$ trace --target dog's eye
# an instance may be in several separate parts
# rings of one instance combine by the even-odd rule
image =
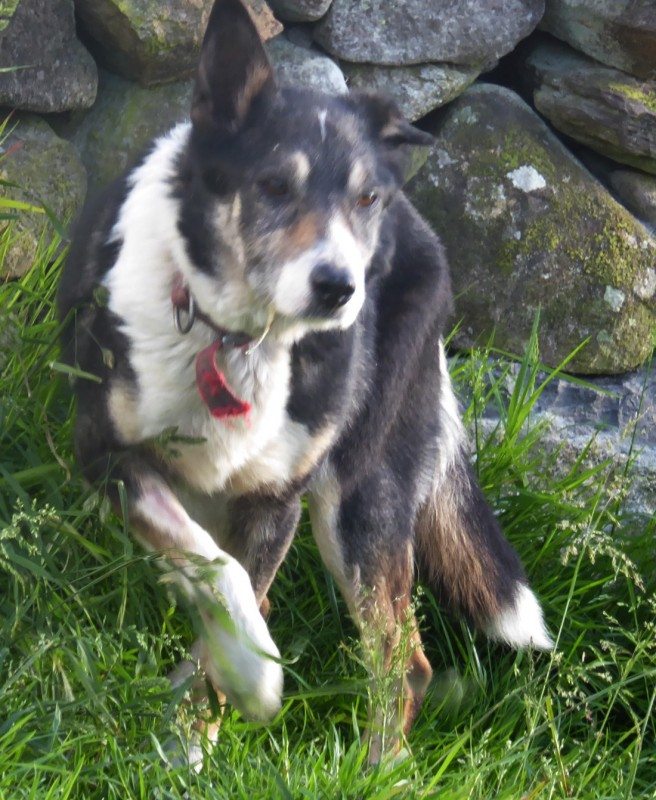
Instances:
[[[268,197],[281,199],[287,197],[291,192],[291,188],[289,183],[286,179],[277,177],[261,179],[258,184],[261,191]]]
[[[358,197],[356,203],[359,208],[369,208],[373,206],[377,203],[378,199],[378,195],[374,192],[365,192]]]

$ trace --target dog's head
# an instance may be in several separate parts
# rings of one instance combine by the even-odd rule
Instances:
[[[365,298],[366,274],[376,250],[387,207],[402,183],[402,144],[429,144],[431,137],[409,125],[392,102],[368,95],[331,96],[303,88],[278,88],[257,31],[239,0],[217,0],[210,17],[201,55],[191,112],[192,133],[181,171],[181,228],[197,276],[188,276],[201,292],[200,302],[207,314],[224,305],[208,279],[227,290],[232,285],[232,303],[268,312],[302,330],[349,326],[356,318]],[[248,325],[247,310],[241,307],[239,324]]]

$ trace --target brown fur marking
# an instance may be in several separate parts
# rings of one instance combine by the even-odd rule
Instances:
[[[284,234],[281,244],[281,255],[283,259],[290,260],[309,248],[316,242],[320,235],[321,229],[320,221],[318,215],[314,213],[308,213],[301,216]]]
[[[463,509],[451,485],[467,478],[457,479],[448,475],[420,510],[416,524],[417,544],[428,572],[427,579],[436,582],[448,592],[447,601],[458,610],[465,613],[478,625],[483,626],[500,611],[495,590],[496,570],[484,551],[477,547],[468,531],[467,522],[463,517]]]
[[[412,546],[408,546],[406,557],[386,558],[376,565],[380,571],[369,596],[361,598],[358,617],[364,646],[370,665],[374,687],[391,674],[390,707],[384,708],[378,703],[374,713],[370,715],[369,746],[369,761],[376,764],[385,752],[397,752],[401,745],[401,737],[408,733],[419,711],[432,675],[431,666],[422,648],[417,622],[411,606],[411,592],[414,574]],[[398,670],[398,677],[393,677],[394,670]]]
[[[245,119],[255,97],[260,93],[271,78],[272,73],[268,64],[256,63],[249,71],[246,81],[237,98],[235,107],[237,120],[241,122]]]

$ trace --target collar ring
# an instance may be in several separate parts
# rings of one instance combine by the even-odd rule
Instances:
[[[189,294],[187,307],[184,309],[178,304],[173,304],[173,317],[176,330],[182,335],[188,334],[191,330],[194,324],[196,317],[196,304],[193,295]],[[183,321],[181,314],[182,311],[186,311],[187,319]]]

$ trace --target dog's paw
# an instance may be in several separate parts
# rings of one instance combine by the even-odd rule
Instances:
[[[553,642],[544,622],[542,610],[536,596],[526,584],[518,583],[515,593],[514,602],[510,604],[491,620],[486,631],[491,638],[505,642],[513,647],[531,647],[542,650],[549,650],[553,648]]]
[[[173,769],[188,768],[199,774],[203,768],[204,753],[201,740],[201,734],[192,729],[190,738],[186,738],[182,732],[168,739],[158,748],[158,752],[165,765]]]
[[[201,663],[210,679],[243,714],[252,719],[263,721],[271,719],[280,709],[283,684],[283,674],[279,661],[280,655],[257,605],[248,574],[236,560],[231,558],[215,568],[213,604],[204,603],[201,613],[202,625],[202,644]]]

